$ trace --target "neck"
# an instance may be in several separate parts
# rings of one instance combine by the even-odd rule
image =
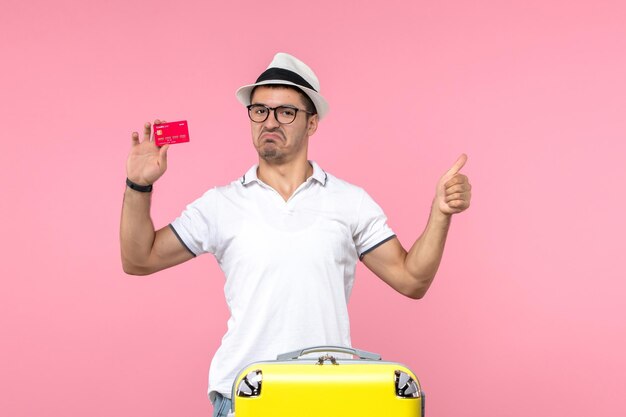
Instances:
[[[307,159],[281,164],[272,164],[260,158],[257,174],[259,179],[270,186],[275,190],[287,201],[299,186],[307,180],[313,174],[313,168]]]

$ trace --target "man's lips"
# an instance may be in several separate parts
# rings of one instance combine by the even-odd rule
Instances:
[[[283,137],[279,134],[274,132],[267,132],[261,134],[260,139],[263,141],[269,142],[269,141],[273,142],[278,141],[284,141]]]

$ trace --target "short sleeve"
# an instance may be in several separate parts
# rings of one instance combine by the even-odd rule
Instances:
[[[201,197],[187,206],[185,210],[170,225],[170,226],[180,241],[192,254],[197,255],[204,253],[214,253],[216,246],[216,229],[218,213],[217,212],[217,190],[213,189],[208,191]]]
[[[363,190],[358,212],[356,228],[354,234],[354,241],[360,260],[367,253],[372,250],[396,236],[387,224],[387,218],[378,204]]]

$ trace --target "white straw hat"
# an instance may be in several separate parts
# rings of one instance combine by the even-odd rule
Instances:
[[[311,99],[315,107],[320,119],[321,119],[328,113],[329,107],[327,101],[319,94],[320,86],[318,78],[308,66],[293,56],[286,53],[277,53],[274,57],[268,68],[258,78],[254,84],[243,86],[237,90],[236,95],[239,101],[245,106],[250,105],[251,92],[257,86],[271,84],[277,84],[290,85],[299,89]]]

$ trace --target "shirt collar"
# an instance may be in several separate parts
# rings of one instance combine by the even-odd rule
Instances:
[[[317,163],[313,161],[309,161],[313,168],[313,174],[307,180],[313,179],[317,181],[324,186],[326,183],[328,176],[321,168]],[[242,176],[240,180],[243,185],[247,185],[253,182],[259,182],[257,175],[258,164],[255,164]]]

